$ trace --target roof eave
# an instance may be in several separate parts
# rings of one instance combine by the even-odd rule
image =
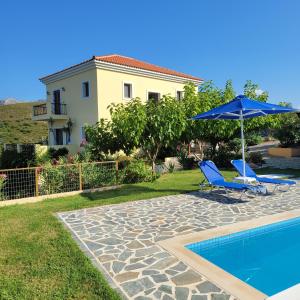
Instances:
[[[153,77],[161,79],[166,80],[174,81],[182,83],[187,82],[192,82],[196,85],[199,85],[205,81],[200,78],[194,77],[192,78],[175,75],[172,75],[164,73],[126,66],[124,65],[106,62],[99,60],[93,58],[89,60],[73,66],[63,70],[40,78],[39,79],[42,83],[47,84],[75,75],[83,71],[86,71],[95,68],[110,70],[133,74],[148,77]]]

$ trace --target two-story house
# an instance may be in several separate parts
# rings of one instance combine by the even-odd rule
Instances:
[[[40,81],[46,85],[47,103],[33,107],[33,120],[48,121],[48,143],[50,147],[67,147],[73,153],[79,150],[81,142],[85,139],[84,130],[84,124],[94,124],[102,118],[110,118],[108,108],[109,104],[129,101],[133,98],[138,97],[143,101],[153,99],[158,101],[162,95],[170,95],[180,100],[183,96],[183,89],[185,84],[189,81],[195,83],[195,90],[201,84],[202,79],[141,61],[132,58],[119,55],[108,55],[104,56],[94,56],[90,59],[83,62],[47,76],[41,78]]]

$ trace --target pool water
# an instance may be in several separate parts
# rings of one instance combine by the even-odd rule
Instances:
[[[300,282],[300,218],[297,218],[276,223],[208,240],[192,244],[186,245],[186,248],[203,257],[207,260],[269,296],[271,296]]]

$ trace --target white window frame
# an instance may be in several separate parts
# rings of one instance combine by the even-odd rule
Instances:
[[[181,100],[184,98],[184,91],[182,90],[176,90],[175,94],[175,98],[180,101]],[[177,92],[181,92],[182,94],[182,99],[179,100],[177,97]]]
[[[161,98],[161,93],[159,91],[151,89],[152,90],[147,90],[146,93],[146,98],[148,102],[149,100],[149,93],[157,93],[159,96],[158,102]]]
[[[122,96],[123,100],[129,100],[133,98],[134,98],[134,94],[133,83],[128,81],[122,81]],[[125,89],[124,88],[125,84],[127,84],[131,85],[131,97],[125,97],[125,92],[124,94]]]
[[[91,85],[90,80],[85,80],[81,82],[81,98],[86,99],[90,99],[91,97]],[[84,88],[84,83],[88,83],[89,96],[85,96],[84,94],[84,90],[83,86]]]

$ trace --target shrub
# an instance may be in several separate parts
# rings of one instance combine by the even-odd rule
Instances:
[[[40,193],[43,195],[48,194],[52,194],[66,192],[77,190],[79,190],[79,173],[78,166],[66,166],[62,165],[58,166],[54,166],[50,164],[48,164],[39,169],[40,177]]]
[[[274,137],[279,140],[282,147],[288,147],[296,145],[300,140],[300,126],[296,125],[288,124],[288,125],[280,127],[274,131]]]
[[[123,155],[121,157],[120,155],[117,159],[118,163],[118,168],[121,170],[125,168],[129,165],[132,160],[133,159],[129,156]]]
[[[82,171],[83,189],[88,189],[97,188],[103,186],[111,185],[116,183],[116,171],[114,167],[112,168],[109,166],[97,163],[90,163],[86,164],[82,164]]]
[[[123,171],[122,178],[123,183],[129,183],[148,182],[153,180],[151,169],[146,165],[144,161],[140,160],[135,160],[133,161],[132,161],[127,165]]]
[[[241,150],[242,145],[241,140],[240,138],[235,138],[231,140],[226,143],[227,150],[231,152],[235,152],[233,153],[238,154]]]
[[[279,120],[279,123],[273,134],[275,138],[279,140],[282,147],[288,147],[293,146],[299,143],[300,141],[300,118],[296,115],[298,114],[291,113],[293,114],[286,114],[280,115],[278,116]]]
[[[171,162],[167,165],[167,168],[169,173],[173,173],[175,169],[175,164]]]
[[[36,157],[35,152],[33,147],[28,147],[27,149],[25,145],[24,144],[24,149],[20,153],[15,149],[9,150],[5,150],[3,151],[1,156],[0,167],[3,169],[17,168],[21,168],[30,166],[35,165],[36,161]]]
[[[183,169],[187,170],[188,169],[192,169],[194,166],[195,162],[193,157],[189,157],[188,154],[188,152],[183,146],[179,151],[177,155],[179,163],[180,163],[183,168]]]
[[[68,155],[69,151],[66,147],[62,147],[62,148],[55,149],[53,148],[49,148],[48,151],[47,151],[50,158],[51,159],[59,159],[61,157],[66,157]]]
[[[4,194],[4,189],[6,181],[7,176],[5,175],[7,174],[0,174],[0,200],[4,200],[5,199]]]
[[[163,162],[165,158],[168,157],[173,157],[177,155],[176,145],[174,146],[162,147],[159,151],[158,155],[157,156],[157,160],[162,160]]]
[[[234,159],[235,159],[240,156],[233,152],[226,146],[222,145],[216,150],[215,150],[211,147],[205,150],[204,153],[204,159],[207,160],[212,160],[218,167],[222,168],[226,168],[231,167],[231,160]]]
[[[261,165],[264,163],[263,157],[261,153],[259,152],[251,152],[247,155],[246,160],[246,161],[254,164]]]
[[[256,133],[251,133],[247,135],[246,136],[246,143],[248,146],[252,146],[257,145],[263,142],[263,140],[262,136]]]

